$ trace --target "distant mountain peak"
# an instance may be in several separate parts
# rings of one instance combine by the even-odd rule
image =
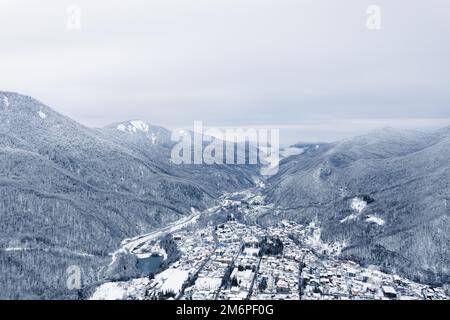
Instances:
[[[148,133],[150,129],[150,125],[145,122],[141,120],[132,120],[126,122],[120,123],[116,126],[117,130],[124,132],[133,133],[143,132],[144,133]]]
[[[137,119],[133,119],[135,120],[131,120],[110,124],[102,129],[105,130],[110,134],[132,141],[142,143],[142,142],[146,143],[150,141],[152,145],[161,145],[170,144],[170,138],[171,134],[170,131],[162,127],[152,125],[147,122]]]

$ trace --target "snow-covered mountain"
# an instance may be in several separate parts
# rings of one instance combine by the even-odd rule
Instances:
[[[74,265],[82,267],[85,284],[94,283],[101,274],[100,270],[111,261],[109,254],[119,248],[121,240],[144,234],[184,217],[212,206],[222,194],[252,187],[258,179],[258,167],[242,165],[174,165],[169,158],[174,143],[168,130],[137,120],[125,121],[97,129],[88,128],[60,114],[33,98],[10,92],[0,92],[0,289],[0,298],[74,298],[75,292],[66,290],[67,266]],[[258,217],[258,224],[271,224],[285,218],[301,222],[316,221],[320,224],[322,241],[338,241],[346,244],[341,256],[365,264],[376,264],[403,274],[418,281],[441,284],[450,280],[450,128],[433,132],[399,131],[388,128],[336,143],[298,144],[282,151],[279,173],[265,182],[264,197],[271,208]]]
[[[433,283],[450,282],[450,208],[448,202],[450,198],[450,137],[447,130],[425,133],[413,131],[401,131],[388,128],[371,132],[365,135],[335,143],[307,149],[304,154],[291,157],[282,163],[278,175],[271,178],[266,194],[268,202],[273,202],[280,211],[280,216],[301,220],[318,219],[323,226],[323,238],[331,240],[345,240],[347,246],[343,251],[343,255],[366,264],[378,264],[388,268],[395,269],[417,280]]]
[[[33,98],[10,92],[0,92],[0,267],[0,298],[12,297],[14,293],[20,293],[21,297],[60,297],[70,293],[63,292],[66,267],[72,264],[81,265],[84,269],[93,271],[86,278],[95,278],[97,269],[108,259],[108,253],[114,251],[122,239],[140,234],[191,213],[191,208],[204,209],[215,201],[216,197],[226,190],[243,188],[253,185],[253,171],[243,167],[235,168],[224,166],[219,170],[197,166],[176,166],[170,164],[170,137],[167,129],[151,126],[141,121],[133,121],[112,125],[102,129],[88,128],[60,114]]]

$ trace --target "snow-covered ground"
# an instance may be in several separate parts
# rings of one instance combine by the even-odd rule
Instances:
[[[280,151],[281,158],[286,158],[291,156],[303,154],[304,153],[304,149],[295,147],[288,147],[290,148],[285,148],[281,150]]]
[[[385,224],[385,221],[381,218],[376,216],[368,215],[366,220],[365,221],[369,223],[374,223],[380,226],[381,226]]]
[[[38,114],[41,119],[46,119],[47,115],[43,112],[42,111],[38,111]]]
[[[357,197],[353,199],[351,204],[351,208],[357,212],[359,215],[367,206],[367,202],[360,198]]]
[[[187,280],[189,275],[189,271],[173,268],[169,268],[160,273],[156,275],[155,279],[158,284],[156,285],[160,287],[160,292],[173,292],[177,294],[181,291],[183,283]]]
[[[367,202],[362,199],[358,197],[357,197],[353,199],[351,205],[350,204],[351,209],[355,211],[356,212],[348,216],[341,220],[340,219],[340,223],[344,223],[350,221],[355,220],[359,217],[362,212],[367,206]]]
[[[148,278],[141,278],[123,282],[111,282],[105,283],[96,288],[95,292],[90,298],[90,300],[122,300],[128,297],[133,297],[134,299],[145,298],[145,293],[146,287],[150,281]]]
[[[156,275],[155,279],[150,280],[147,278],[140,278],[127,281],[117,282],[111,282],[105,283],[97,287],[90,300],[121,300],[129,298],[136,299],[144,299],[147,287],[158,288],[158,291],[163,293],[170,292],[177,294],[181,291],[183,283],[188,279],[189,271],[174,268],[170,268]]]
[[[110,282],[108,283],[102,284],[102,285],[98,287],[90,299],[93,300],[121,300],[125,298],[126,294],[126,290],[125,288],[121,286],[119,282]]]

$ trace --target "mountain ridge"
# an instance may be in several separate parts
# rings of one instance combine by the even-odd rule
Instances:
[[[170,164],[170,145],[156,145],[124,139],[108,133],[106,129],[94,129],[88,128],[60,114],[33,98],[15,93],[0,92],[0,193],[0,265],[5,272],[0,273],[0,283],[4,289],[0,294],[0,298],[9,298],[18,292],[24,297],[33,298],[73,297],[75,293],[68,290],[65,285],[67,265],[75,264],[84,267],[86,284],[98,281],[97,269],[109,259],[108,254],[116,249],[123,239],[141,234],[190,214],[193,207],[201,211],[214,203],[219,195],[226,190],[244,188],[253,185],[254,172],[243,168],[235,171],[225,167],[215,176],[211,176],[211,168],[190,168],[176,167]],[[69,252],[81,251],[93,255],[88,257],[72,256],[67,254],[62,258],[55,255],[53,247],[65,247]],[[22,250],[5,250],[9,248],[22,248]],[[27,266],[26,273],[20,265]],[[35,250],[27,250],[31,245]],[[40,275],[30,278],[30,274]],[[12,258],[16,263],[10,264]],[[44,287],[50,289],[43,292]]]
[[[270,185],[266,193],[268,201],[274,203],[282,216],[295,220],[306,221],[317,219],[323,224],[323,238],[333,241],[338,240],[348,242],[348,247],[343,249],[343,256],[362,263],[379,264],[401,272],[411,278],[427,283],[441,283],[450,281],[449,265],[450,239],[450,212],[446,202],[450,195],[450,139],[438,131],[427,133],[396,130],[387,134],[369,134],[342,141],[294,158],[282,164],[278,175],[269,179]],[[354,200],[366,203],[360,213],[352,208]]]

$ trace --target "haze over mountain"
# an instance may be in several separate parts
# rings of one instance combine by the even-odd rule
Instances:
[[[408,0],[346,1],[250,0],[242,1],[137,0],[121,1],[97,0],[62,1],[58,0],[34,1],[0,1],[0,36],[2,40],[0,89],[23,92],[44,100],[61,113],[91,127],[98,127],[132,118],[143,119],[155,124],[163,124],[172,129],[188,126],[200,119],[210,126],[253,126],[283,128],[282,143],[292,144],[300,139],[330,141],[351,137],[381,126],[416,129],[436,129],[449,123],[450,43],[450,2],[443,0],[413,1]],[[381,29],[372,31],[367,24],[373,17],[370,8],[374,5],[380,7]],[[80,12],[80,29],[67,28],[73,19],[72,9]]]

